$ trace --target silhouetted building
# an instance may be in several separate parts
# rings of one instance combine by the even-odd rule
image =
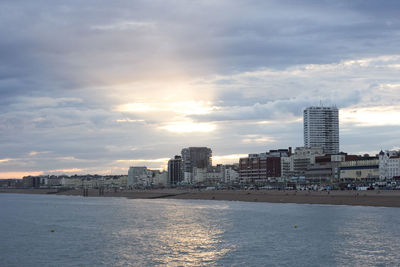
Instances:
[[[36,176],[26,176],[22,178],[23,182],[23,186],[26,188],[39,188],[41,184],[40,183],[41,180],[40,177]]]
[[[168,184],[173,185],[174,185],[182,181],[183,181],[184,177],[183,172],[183,161],[181,156],[177,155],[174,158],[169,160],[168,163]]]
[[[183,167],[184,177],[185,181],[190,182],[192,182],[193,174],[193,168],[203,169],[207,169],[211,167],[212,165],[212,161],[211,159],[212,155],[212,151],[210,148],[204,147],[188,147],[190,148],[185,148],[181,151],[183,162]]]

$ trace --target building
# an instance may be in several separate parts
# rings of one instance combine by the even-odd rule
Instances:
[[[281,157],[281,178],[285,180],[293,176],[293,162],[291,156],[287,156],[285,157]]]
[[[352,182],[356,181],[369,182],[375,181],[379,179],[379,159],[376,157],[371,157],[365,156],[367,157],[361,157],[357,160],[346,161],[340,163],[340,180],[344,182]]]
[[[225,179],[224,180],[225,172],[225,165],[219,164],[217,166],[213,166],[209,168],[208,167],[206,178],[206,183],[210,185],[214,185],[216,184],[223,183]]]
[[[257,154],[249,154],[248,157],[239,159],[239,178],[241,182],[247,183],[251,183],[264,182],[272,179],[276,179],[281,177],[281,173],[282,167],[281,158],[286,157],[290,157],[291,153],[291,148],[287,149],[271,150],[268,152]]]
[[[305,109],[303,113],[304,133],[304,147],[322,147],[324,154],[339,154],[339,112],[337,107],[325,107],[321,106],[319,107],[309,107]]]
[[[26,176],[22,178],[23,186],[23,187],[28,188],[40,188],[41,184],[41,178],[38,176]]]
[[[322,147],[297,147],[294,153],[291,157],[291,161],[292,171],[293,176],[305,176],[307,170],[311,165],[315,164],[315,161],[316,157],[324,155]]]
[[[384,152],[382,150],[379,154],[379,175],[381,180],[391,179],[394,177],[400,176],[400,151],[388,151],[388,150]]]
[[[198,184],[202,184],[206,183],[207,177],[207,168],[201,168],[193,167],[193,170],[191,174],[191,179],[190,183],[200,185]]]
[[[231,184],[238,183],[239,179],[238,165],[236,164],[232,165],[225,165],[224,183],[227,184]]]
[[[128,186],[133,186],[137,184],[146,177],[148,176],[147,167],[130,167],[128,173],[127,187]]]
[[[211,161],[212,153],[212,149],[205,147],[188,147],[190,148],[185,148],[181,151],[183,163],[183,168],[184,178],[185,182],[189,183],[193,183],[193,172],[194,168],[203,169],[209,169],[212,165],[212,159]]]
[[[168,163],[168,184],[171,185],[175,185],[183,181],[184,180],[183,169],[183,161],[181,156],[176,155],[174,158],[169,160]]]
[[[152,181],[152,185],[156,187],[164,187],[168,185],[169,183],[169,177],[168,172],[165,171],[153,170]]]
[[[346,153],[335,155],[331,155],[315,156],[315,163],[309,166],[305,172],[305,176],[306,180],[313,182],[320,182],[325,181],[331,182],[339,179],[339,169],[340,163],[345,161],[346,157]]]

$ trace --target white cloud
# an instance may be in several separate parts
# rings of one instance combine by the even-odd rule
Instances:
[[[134,123],[141,122],[145,122],[145,120],[139,119],[133,119],[126,118],[122,119],[117,119],[116,122],[125,122]]]
[[[11,161],[15,159],[7,158],[3,158],[5,159],[0,159],[0,163],[6,163]]]
[[[164,163],[168,161],[170,159],[168,158],[158,158],[156,159],[124,159],[116,160],[116,162],[133,163]]]
[[[249,155],[247,154],[229,154],[227,155],[218,155],[212,156],[212,159],[213,165],[218,164],[232,164],[237,163],[239,162],[239,158],[246,157]]]
[[[81,173],[85,171],[83,169],[75,168],[72,168],[68,169],[58,169],[45,171],[48,173]]]
[[[160,112],[168,112],[180,114],[185,115],[196,115],[207,114],[211,112],[217,108],[213,107],[211,101],[188,101],[172,102],[165,100],[164,102],[142,103],[130,103],[126,104],[118,105],[115,110],[122,113],[137,113]]]
[[[96,25],[89,27],[93,30],[104,31],[117,31],[138,30],[151,30],[156,28],[156,24],[154,22],[136,21],[120,21],[110,24],[100,25]]]
[[[161,129],[180,134],[192,133],[195,132],[206,133],[214,131],[216,129],[216,125],[212,123],[198,123],[188,120],[184,121],[182,121],[170,122],[164,125],[159,127]]]
[[[400,107],[396,106],[370,106],[372,107],[360,108],[347,108],[340,110],[340,122],[344,124],[350,124],[354,126],[385,126],[396,125],[400,126]],[[352,126],[347,126],[348,128]]]
[[[244,143],[258,143],[265,144],[275,142],[275,139],[271,137],[267,136],[257,135],[248,135],[243,138],[241,142]]]

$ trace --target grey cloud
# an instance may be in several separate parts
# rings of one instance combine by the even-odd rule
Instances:
[[[0,37],[0,65],[0,158],[23,158],[26,165],[12,161],[2,166],[2,171],[57,169],[73,167],[80,168],[111,167],[113,161],[119,159],[168,157],[179,152],[184,145],[210,145],[217,154],[261,152],[260,144],[239,143],[246,135],[279,136],[270,148],[302,145],[301,123],[289,123],[258,125],[241,124],[246,121],[267,120],[282,120],[283,116],[298,117],[305,106],[318,104],[320,100],[344,107],[375,103],[381,105],[397,103],[396,90],[382,87],[383,83],[398,83],[398,68],[389,69],[385,64],[363,68],[359,71],[331,69],[304,76],[291,74],[295,66],[336,63],[344,60],[395,54],[399,54],[399,1],[275,1],[87,1],[70,1],[62,3],[50,0],[26,1],[5,0],[0,2]],[[115,106],[124,101],[140,101],[143,92],[151,94],[145,83],[157,81],[161,84],[152,97],[157,99],[165,84],[175,77],[186,77],[187,87],[201,83],[214,97],[214,105],[220,109],[206,115],[189,116],[196,121],[215,121],[218,129],[211,134],[180,135],[163,131],[158,128],[160,121],[173,118],[172,114],[154,115],[121,114],[114,111]],[[346,150],[359,151],[371,143],[368,139],[360,139],[359,145],[352,144],[357,134],[362,134],[365,128],[358,128],[342,138]],[[395,128],[371,128],[369,132],[387,140],[383,145],[388,146],[399,140],[393,135],[379,135],[379,129],[396,133],[399,129]],[[25,158],[29,151],[50,151],[51,156],[42,155],[32,159]],[[264,71],[274,72],[270,75],[240,76],[243,72]],[[145,121],[140,123],[117,123],[122,118]],[[202,100],[203,92],[194,92],[194,98]],[[61,158],[71,156],[82,161],[66,161]],[[126,89],[118,89],[119,85],[126,85]],[[106,146],[119,147],[111,151]]]
[[[172,70],[169,61],[174,61],[187,71],[218,72],[240,71],[264,67],[278,68],[294,64],[317,63],[327,63],[349,57],[381,54],[384,47],[385,54],[399,52],[395,42],[386,42],[387,39],[397,39],[398,21],[393,12],[377,14],[371,18],[372,11],[367,7],[376,8],[375,2],[366,3],[362,10],[359,5],[348,5],[345,1],[340,4],[328,2],[321,4],[306,2],[277,1],[266,3],[256,1],[251,4],[244,2],[228,3],[197,2],[180,4],[162,1],[154,2],[151,6],[142,1],[131,3],[117,1],[111,6],[107,6],[108,2],[93,6],[93,2],[69,2],[61,6],[52,1],[42,1],[37,5],[32,5],[27,2],[3,2],[13,15],[6,16],[3,20],[2,32],[11,34],[12,46],[0,48],[0,53],[11,55],[21,55],[18,62],[14,56],[5,61],[12,63],[19,62],[19,69],[24,64],[29,72],[37,74],[47,74],[47,80],[57,80],[56,86],[64,88],[70,85],[105,83],[114,78],[142,77],[149,69],[156,73],[167,73]],[[124,20],[127,25],[140,25],[148,23],[156,29],[137,32],[113,31],[113,25],[124,25]],[[94,26],[110,29],[103,33],[91,30]],[[14,49],[19,46],[23,45],[20,51]],[[393,10],[393,6],[384,10]]]

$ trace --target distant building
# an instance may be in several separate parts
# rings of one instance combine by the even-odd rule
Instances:
[[[390,179],[394,177],[400,176],[400,151],[388,151],[388,150],[384,152],[382,150],[379,154],[379,175],[381,180]]]
[[[376,157],[361,157],[357,160],[346,161],[340,163],[340,180],[344,182],[362,181],[366,182],[375,181],[379,179],[379,159]]]
[[[190,183],[195,184],[202,184],[206,183],[207,177],[207,168],[201,168],[193,167],[193,170],[190,177]]]
[[[248,157],[239,159],[239,178],[241,182],[247,183],[264,182],[271,179],[281,177],[282,164],[281,163],[281,158],[286,157],[290,157],[291,153],[291,148],[287,149],[271,150],[268,152],[257,154],[249,154]]]
[[[325,154],[339,154],[339,112],[337,107],[325,107],[321,106],[319,107],[309,107],[305,109],[303,113],[304,133],[304,147],[321,147]]]
[[[292,172],[293,176],[305,176],[307,169],[313,164],[315,164],[315,157],[324,155],[323,150],[321,147],[297,147],[294,153],[291,157]]]
[[[289,177],[293,176],[293,162],[291,156],[283,156],[285,157],[281,157],[281,178],[286,179],[291,178]]]
[[[212,149],[205,147],[188,147],[190,148],[185,148],[181,151],[183,163],[183,168],[184,178],[185,182],[192,183],[193,181],[193,172],[194,168],[203,169],[203,168],[207,169],[212,166]]]
[[[225,165],[224,183],[229,184],[231,184],[238,183],[239,179],[238,165]]]
[[[154,170],[152,170],[152,177],[151,184],[156,187],[163,186],[167,186],[168,184],[168,172],[164,171]]]
[[[22,178],[23,182],[23,187],[28,188],[40,188],[41,184],[41,178],[38,176],[26,176]]]
[[[172,185],[176,185],[178,183],[183,181],[184,180],[183,169],[183,162],[182,157],[177,155],[172,160],[171,158],[168,162],[168,184]]]
[[[207,184],[211,185],[221,183],[225,182],[224,181],[225,169],[225,165],[219,164],[217,166],[213,166],[207,169],[206,180]]]
[[[147,167],[141,166],[139,167],[130,167],[128,172],[128,176],[127,185],[129,186],[133,186],[137,184],[145,177],[147,177]]]
[[[309,181],[314,182],[318,182],[326,181],[330,182],[333,180],[339,180],[339,169],[340,163],[345,161],[346,154],[341,154],[335,155],[331,155],[315,156],[315,163],[310,165],[305,172],[305,178]]]

